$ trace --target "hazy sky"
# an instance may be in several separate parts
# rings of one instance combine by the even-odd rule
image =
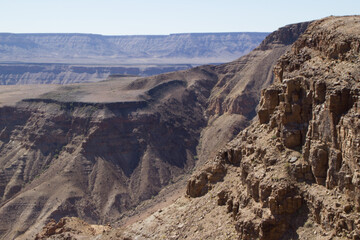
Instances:
[[[256,31],[271,32],[287,24],[317,19],[331,15],[347,15],[360,14],[360,0],[299,0],[295,1],[287,0],[250,0],[246,1],[240,0],[159,0],[0,0],[0,32],[29,33],[56,33],[60,32],[93,33],[109,35],[160,34],[198,32],[231,32]]]

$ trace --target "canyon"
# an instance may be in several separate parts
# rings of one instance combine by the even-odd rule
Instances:
[[[0,216],[0,237],[7,239],[241,239],[360,239],[359,151],[360,135],[359,59],[360,49],[360,16],[330,17],[315,21],[288,25],[270,34],[251,52],[235,61],[218,65],[206,65],[180,71],[142,78],[133,76],[114,76],[100,82],[63,85],[45,85],[5,86],[0,109]]]

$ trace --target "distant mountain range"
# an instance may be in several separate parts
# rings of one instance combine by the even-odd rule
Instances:
[[[191,64],[200,64],[228,62],[246,54],[259,45],[262,40],[268,35],[268,33],[244,32],[236,33],[195,33],[160,35],[109,36],[90,34],[24,34],[0,33],[0,62],[54,63],[89,64]]]

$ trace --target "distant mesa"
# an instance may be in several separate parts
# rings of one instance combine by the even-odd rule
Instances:
[[[200,33],[161,35],[121,36],[106,36],[90,34],[22,34],[0,33],[0,85],[31,84],[63,84],[100,81],[106,79],[109,75],[117,77],[128,76],[148,76],[188,69],[201,64],[218,64],[231,61],[246,54],[259,45],[268,33],[240,33]]]
[[[258,46],[269,33],[257,33],[239,32],[237,33],[195,33],[163,35],[108,36],[89,34],[22,34],[0,33],[0,62],[22,62],[41,63],[104,64],[203,64],[228,62],[238,58]]]

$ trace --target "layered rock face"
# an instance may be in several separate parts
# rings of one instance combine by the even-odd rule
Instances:
[[[295,44],[292,51],[281,58],[275,70],[276,77],[278,83],[273,85],[271,89],[264,90],[262,106],[259,112],[260,123],[268,123],[272,127],[278,129],[278,134],[283,140],[284,146],[292,149],[301,148],[305,160],[310,163],[317,184],[325,185],[331,189],[335,187],[344,188],[345,178],[355,175],[358,167],[359,153],[359,116],[360,112],[359,105],[359,80],[360,74],[358,70],[359,60],[359,33],[353,28],[357,23],[357,18],[350,17],[345,20],[333,19],[328,19],[313,26]],[[331,25],[332,29],[327,29],[326,25]],[[346,23],[353,27],[342,26]]]
[[[248,128],[244,130],[218,154],[215,160],[209,161],[204,169],[193,176],[188,185],[187,194],[192,197],[200,197],[209,192],[217,194],[217,204],[226,206],[227,212],[233,216],[233,223],[241,239],[277,239],[304,238],[331,239],[338,238],[360,239],[360,224],[359,220],[360,200],[358,178],[360,167],[359,143],[360,139],[360,86],[359,61],[360,19],[357,15],[348,17],[331,17],[311,23],[307,30],[293,45],[290,51],[281,57],[275,68],[275,83],[262,91],[258,118]],[[226,178],[232,172],[238,172],[237,177]]]
[[[34,99],[24,100],[13,107],[1,107],[0,122],[1,133],[0,140],[0,185],[0,214],[1,218],[0,231],[2,238],[12,239],[25,233],[24,238],[33,237],[32,232],[27,232],[28,228],[40,229],[48,218],[59,219],[66,216],[76,216],[92,223],[114,222],[127,210],[135,207],[142,201],[158,193],[161,189],[194,166],[194,159],[201,129],[207,124],[203,114],[210,91],[217,80],[210,67],[179,73],[146,79],[148,89],[142,100],[130,102],[106,103],[59,102],[51,99]]]

